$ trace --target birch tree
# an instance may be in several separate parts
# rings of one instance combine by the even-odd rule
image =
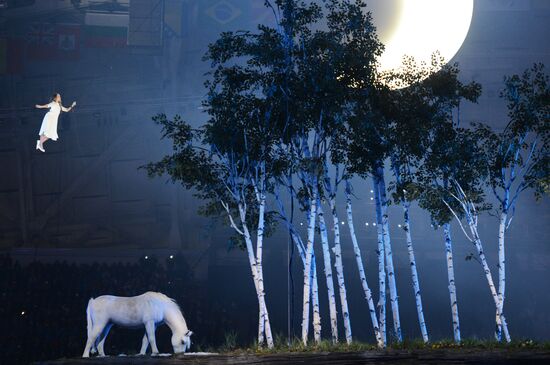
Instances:
[[[418,66],[412,57],[404,57],[402,68],[387,73],[381,76],[385,85],[392,85],[392,88],[383,88],[385,102],[380,104],[389,129],[388,137],[391,148],[389,152],[391,169],[395,180],[389,183],[389,187],[394,201],[403,207],[403,228],[405,235],[413,288],[420,330],[424,343],[429,341],[428,332],[424,315],[420,283],[414,251],[411,229],[410,206],[415,197],[414,191],[410,187],[414,182],[414,176],[413,171],[417,169],[429,144],[429,135],[436,96],[430,92],[429,83],[422,82],[437,70],[440,61],[434,56],[431,67],[423,64]]]
[[[290,145],[298,155],[296,172],[302,182],[302,189],[308,197],[309,217],[313,217],[313,210],[318,208],[316,199],[322,195],[320,183],[323,178],[322,160],[331,148],[333,138],[341,128],[345,120],[343,115],[348,107],[350,93],[357,93],[352,86],[355,81],[365,84],[374,81],[375,59],[381,48],[374,31],[370,17],[363,12],[365,4],[361,1],[333,1],[325,2],[327,30],[312,31],[308,29],[300,29],[293,38],[295,46],[292,58],[296,64],[290,89],[292,116],[288,126],[288,135],[282,144]],[[302,330],[302,339],[305,345],[307,338],[307,333],[309,286],[308,272],[312,253],[315,223],[308,219],[308,243],[306,249],[306,269],[304,273],[304,300]],[[312,5],[307,11],[300,11],[301,14],[307,13],[310,20],[319,21],[323,15],[321,9]],[[355,55],[360,55],[362,63],[356,65]],[[349,322],[347,338],[351,339]],[[342,296],[344,287],[340,286]]]
[[[380,346],[386,345],[385,309],[386,271],[389,284],[395,335],[401,341],[401,334],[397,294],[389,234],[389,223],[387,217],[387,203],[385,182],[383,176],[383,162],[387,155],[387,145],[382,137],[383,123],[376,116],[376,111],[373,107],[378,86],[376,68],[376,60],[382,52],[383,48],[376,35],[372,22],[371,14],[367,12],[363,1],[337,2],[330,2],[331,14],[328,18],[329,25],[338,30],[345,30],[346,37],[342,39],[342,43],[349,44],[342,51],[342,61],[339,73],[339,81],[346,86],[346,112],[341,115],[345,118],[346,132],[340,134],[348,140],[341,151],[346,161],[346,173],[350,179],[355,173],[365,178],[370,174],[376,181],[376,190],[378,226],[381,231],[378,250],[379,260],[379,282],[378,319],[372,319],[375,335]],[[362,283],[367,284],[361,273],[363,271],[361,257],[355,254]],[[372,296],[369,290],[364,290],[367,304]],[[348,222],[351,217],[348,210]],[[347,228],[353,229],[353,225]],[[354,249],[359,245],[354,245]]]
[[[489,266],[478,230],[478,225],[479,213],[475,203],[472,199],[471,195],[466,193],[459,182],[453,180],[454,193],[450,193],[454,199],[458,202],[466,220],[470,233],[465,228],[455,210],[445,201],[449,209],[457,219],[464,234],[475,246],[478,254],[479,260],[486,278],[490,291],[492,297],[496,307],[496,318],[497,328],[501,328],[507,342],[511,341],[505,317],[501,309],[497,291],[494,282],[492,273]]]
[[[324,167],[324,188],[326,192],[329,203],[332,219],[334,234],[334,245],[332,249],[335,257],[335,267],[337,275],[337,280],[339,291],[342,317],[345,333],[346,343],[350,344],[352,341],[352,333],[350,315],[348,306],[347,295],[343,265],[342,254],[340,229],[339,224],[340,222],[336,204],[336,197],[338,189],[342,179],[339,172],[339,164],[335,164],[334,183],[331,182],[331,180],[326,161]]]
[[[303,265],[304,283],[307,274],[307,283],[310,293],[306,302],[308,306],[312,305],[313,309],[313,316],[314,336],[316,341],[320,343],[321,337],[321,323],[318,293],[317,273],[314,253],[312,253],[311,260],[308,271],[306,271],[306,263],[307,251],[306,246],[293,222],[286,213],[285,204],[281,198],[280,187],[285,187],[291,198],[296,199],[299,203],[301,210],[306,213],[306,218],[308,230],[308,238],[310,231],[309,229],[311,216],[310,199],[308,194],[303,192],[309,187],[302,174],[302,182],[303,186],[302,190],[296,191],[292,177],[293,171],[291,165],[284,163],[284,167],[277,174],[274,190],[275,199],[279,208],[278,213],[279,219],[283,221],[288,230],[293,242],[296,246]],[[309,318],[306,327],[302,326],[302,330],[309,333]]]
[[[380,348],[385,347],[385,339],[381,333],[376,314],[372,292],[368,284],[361,254],[361,252],[356,235],[353,218],[352,205],[352,198],[351,200],[352,190],[351,183],[346,179],[345,193],[346,195],[346,213],[348,226],[358,269],[361,283],[367,303],[377,343]]]
[[[280,140],[282,96],[279,77],[284,58],[282,37],[276,30],[260,26],[257,34],[242,32],[232,32],[222,33],[217,41],[211,44],[205,58],[211,62],[212,71],[206,85],[208,93],[204,106],[209,118],[205,125],[196,131],[178,117],[173,120],[162,117],[156,119],[163,128],[164,137],[171,139],[173,143],[173,153],[157,163],[148,165],[150,175],[167,173],[173,180],[182,182],[186,187],[196,189],[198,197],[208,202],[203,212],[216,215],[225,215],[228,223],[237,234],[235,240],[246,250],[259,303],[258,338],[259,346],[266,342],[269,348],[274,346],[265,296],[265,288],[263,276],[263,247],[264,237],[272,222],[271,214],[266,205],[272,167],[274,141]]]
[[[310,149],[308,137],[312,125],[317,119],[317,110],[309,109],[310,104],[315,98],[308,98],[308,86],[312,83],[307,79],[309,69],[307,61],[315,59],[310,57],[311,43],[311,34],[309,27],[321,18],[321,8],[315,4],[309,4],[303,1],[281,0],[264,2],[272,9],[277,20],[277,32],[280,38],[281,60],[276,77],[280,80],[281,99],[280,120],[281,135],[279,141],[279,151],[284,156],[290,154],[291,158],[286,160],[292,162],[287,169],[292,173],[299,172],[303,184],[303,188],[307,193],[307,201],[302,204],[307,207],[308,233],[303,257],[304,271],[302,325],[302,341],[307,345],[310,319],[310,306],[313,305],[313,316],[314,338],[318,344],[321,340],[321,322],[318,296],[317,273],[314,251],[314,241],[317,216],[317,177],[315,173],[315,159],[318,149],[315,142]],[[287,179],[291,182],[286,186],[291,195],[295,194],[291,179]],[[291,235],[298,246],[298,236],[295,230]],[[293,157],[299,157],[299,163],[292,161]]]
[[[454,121],[444,120],[440,122],[441,128],[435,129],[431,150],[423,166],[423,195],[420,201],[420,205],[429,209],[444,226],[446,246],[450,240],[449,228],[447,215],[437,215],[441,212],[439,203],[433,201],[440,200],[456,220],[465,236],[474,244],[493,299],[497,308],[497,321],[507,334],[507,327],[505,318],[502,312],[498,310],[498,300],[490,268],[477,229],[479,212],[491,208],[486,202],[483,184],[486,174],[484,167],[485,157],[480,146],[480,139],[473,130],[456,127]],[[451,272],[451,260],[447,252],[449,283],[455,340],[459,340],[459,330],[455,288],[451,281],[454,277],[454,272]],[[463,217],[467,223],[467,228],[462,223]]]
[[[483,179],[483,157],[478,147],[478,140],[471,130],[453,127],[453,122],[444,122],[447,126],[434,133],[431,150],[421,170],[424,175],[421,179],[421,190],[419,194],[419,205],[430,213],[433,227],[437,229],[442,226],[447,268],[449,296],[450,300],[454,338],[456,343],[461,341],[460,325],[454,267],[454,259],[452,250],[451,221],[456,218],[458,223],[467,215],[467,211],[463,210],[460,202],[455,198],[454,185],[459,184],[466,190],[476,206],[476,211],[485,210],[489,208],[486,204],[483,190],[480,186]],[[482,250],[477,252],[485,258]],[[461,228],[466,235],[464,227],[460,224]],[[476,244],[476,248],[481,247]]]
[[[332,267],[327,227],[325,220],[324,211],[321,204],[321,200],[318,198],[317,205],[320,234],[321,238],[324,264],[324,270],[326,278],[330,320],[332,343],[338,343],[338,334],[337,317],[336,300],[334,288],[333,274]]]
[[[347,342],[351,342],[351,326],[347,304],[347,297],[341,256],[339,219],[336,207],[337,190],[341,181],[346,181],[346,216],[362,284],[370,314],[376,340],[380,347],[386,346],[379,326],[372,294],[364,272],[363,263],[354,227],[349,180],[352,176],[349,172],[349,142],[348,138],[349,123],[353,118],[353,106],[355,102],[370,103],[368,92],[373,88],[376,77],[376,58],[381,54],[382,46],[376,35],[371,16],[366,10],[366,3],[360,0],[356,1],[326,1],[327,16],[328,42],[321,61],[323,79],[319,80],[324,87],[321,96],[322,105],[330,105],[322,130],[323,144],[327,152],[321,155],[324,160],[324,189],[332,211],[335,242],[334,249],[342,309]],[[330,180],[329,165],[334,171],[334,184]],[[331,75],[329,84],[325,75]]]
[[[549,79],[543,64],[536,64],[521,75],[514,75],[505,78],[503,90],[500,95],[507,103],[509,121],[502,132],[493,132],[490,127],[478,123],[477,128],[487,161],[487,167],[489,174],[488,185],[497,203],[498,208],[497,215],[499,220],[498,241],[498,289],[499,311],[503,313],[506,287],[506,261],[505,238],[515,214],[517,201],[525,190],[532,189],[537,198],[547,194],[550,168],[549,148],[550,94]],[[502,327],[497,325],[496,336],[497,340],[502,340]]]
[[[317,201],[318,193],[316,188],[313,188],[311,192],[308,209],[307,226],[307,235],[306,256],[304,272],[303,299],[302,333],[302,342],[307,346],[308,338],[309,321],[310,309],[310,302],[312,286],[312,275],[309,273],[313,272],[314,267],[313,259],[314,255],[313,250],[316,223],[317,207]],[[313,324],[315,332],[316,340],[320,340],[320,318],[316,316]],[[311,183],[316,185],[317,181],[314,177]]]
[[[472,153],[471,144],[474,140],[470,133],[460,127],[459,113],[461,104],[465,101],[476,102],[481,92],[481,86],[474,82],[465,84],[460,81],[458,65],[445,65],[443,60],[436,52],[430,65],[416,65],[412,59],[406,60],[407,70],[397,77],[397,81],[412,84],[411,93],[405,91],[401,97],[396,99],[399,103],[396,115],[405,115],[403,128],[396,128],[399,146],[393,157],[394,168],[401,169],[395,172],[396,180],[394,198],[406,205],[413,200],[418,200],[420,207],[428,211],[434,228],[442,228],[444,245],[454,342],[461,342],[460,324],[454,267],[453,244],[450,222],[453,218],[445,203],[449,200],[453,207],[457,206],[447,193],[451,179],[460,179],[465,186],[476,180],[472,176],[480,166],[476,164],[480,156]],[[417,123],[423,127],[411,126],[410,123]],[[414,129],[411,133],[406,132],[408,128]],[[424,80],[419,83],[418,76]]]
[[[320,145],[325,124],[331,117],[328,106],[323,103],[323,94],[334,78],[334,72],[330,73],[329,62],[323,60],[321,53],[326,47],[323,42],[327,43],[327,32],[312,32],[310,28],[312,24],[320,20],[322,16],[322,9],[319,5],[303,1],[278,0],[265,2],[272,9],[278,21],[278,26],[274,31],[280,38],[281,60],[276,78],[280,80],[281,99],[280,120],[281,134],[279,142],[279,150],[282,155],[290,153],[292,164],[291,171],[299,176],[302,186],[301,190],[305,198],[302,202],[308,224],[304,263],[303,305],[302,322],[302,341],[307,344],[310,320],[310,307],[313,306],[313,324],[315,342],[321,342],[321,324],[318,300],[316,268],[314,253],[314,245],[315,231],[318,214],[318,204],[320,200],[318,163],[320,154]],[[335,328],[335,311],[331,310],[333,328]],[[292,196],[294,187],[290,184],[287,188]],[[330,259],[330,255],[324,251],[326,258]],[[330,272],[326,271],[331,280]]]
[[[463,85],[458,79],[459,69],[454,65],[445,65],[445,61],[437,52],[432,55],[430,63],[418,63],[411,57],[404,57],[400,68],[380,75],[384,87],[380,88],[380,101],[378,107],[386,124],[385,137],[387,141],[389,160],[394,179],[389,185],[393,200],[403,208],[403,225],[406,241],[419,326],[424,342],[430,341],[424,316],[420,282],[414,251],[411,229],[412,228],[410,207],[412,202],[418,198],[417,179],[416,173],[430,156],[430,144],[434,141],[433,137],[438,138],[438,131],[453,128],[452,124],[443,122],[452,118],[453,109],[458,109],[461,99],[468,99],[474,101],[477,96],[478,84]],[[452,265],[449,261],[450,289],[454,294]],[[452,257],[449,234],[446,236],[448,259]],[[431,179],[433,184],[434,178],[438,174],[432,174]],[[458,323],[457,312],[456,314],[454,322]],[[455,338],[459,338],[458,332]]]
[[[385,177],[385,161],[389,154],[391,146],[387,137],[388,129],[382,114],[370,99],[365,101],[363,95],[359,94],[353,104],[353,113],[350,118],[348,157],[350,164],[350,173],[354,173],[364,178],[371,177],[373,186],[378,234],[379,276],[379,300],[378,304],[380,329],[382,336],[385,342],[386,328],[385,294],[386,280],[389,288],[393,322],[393,333],[397,341],[402,341],[398,298],[389,228],[387,188]],[[373,87],[370,91],[364,91],[364,95],[371,95],[379,92]]]
[[[268,347],[273,347],[273,339],[265,295],[262,266],[258,264],[262,259],[262,241],[266,231],[266,225],[270,226],[272,222],[271,215],[266,213],[265,206],[261,207],[255,198],[253,185],[250,178],[254,167],[247,154],[243,154],[244,149],[229,149],[227,144],[223,147],[214,143],[207,143],[209,131],[193,129],[179,117],[169,120],[163,114],[154,119],[163,127],[163,136],[172,140],[174,154],[165,156],[161,161],[147,165],[149,176],[169,175],[174,182],[179,182],[186,188],[195,190],[195,196],[207,202],[201,209],[201,213],[211,216],[220,216],[237,233],[231,240],[246,251],[258,300],[259,310],[259,321],[258,344],[261,345],[267,342]],[[256,249],[254,243],[253,234],[256,230]],[[259,189],[261,195],[266,193]],[[234,137],[229,139],[235,143]]]

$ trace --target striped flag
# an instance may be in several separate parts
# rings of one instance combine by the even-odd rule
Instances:
[[[115,48],[126,47],[128,40],[129,14],[109,13],[89,13],[86,13],[85,20],[85,44],[87,47],[98,48]]]

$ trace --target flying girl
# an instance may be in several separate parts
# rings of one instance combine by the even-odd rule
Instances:
[[[50,109],[45,115],[40,129],[39,134],[40,139],[36,142],[36,149],[45,152],[43,145],[49,138],[55,141],[58,139],[57,128],[58,122],[58,118],[61,111],[68,112],[72,110],[76,104],[74,101],[69,108],[62,106],[61,101],[61,96],[59,93],[55,93],[52,98],[52,100],[49,104],[43,105],[35,105],[36,108],[41,109]]]

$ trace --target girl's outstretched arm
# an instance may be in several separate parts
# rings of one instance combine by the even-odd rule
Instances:
[[[74,101],[69,108],[68,108],[61,106],[62,111],[64,112],[68,112],[72,110],[76,104],[76,102]]]
[[[45,109],[49,108],[49,104],[43,105],[37,105],[39,104],[35,105],[35,108],[40,109]]]

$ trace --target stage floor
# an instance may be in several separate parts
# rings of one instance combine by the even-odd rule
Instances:
[[[379,351],[344,353],[287,353],[263,355],[238,355],[190,354],[165,357],[135,356],[111,356],[102,358],[76,359],[63,359],[52,361],[37,362],[36,365],[103,365],[107,364],[124,365],[173,365],[177,364],[210,365],[226,364],[231,365],[249,364],[304,365],[326,365],[383,364],[387,365],[400,364],[451,364],[455,365],[466,364],[487,364],[491,365],[504,364],[550,364],[550,351],[513,351],[493,350],[489,351],[477,350],[440,350],[398,351],[393,350],[389,351]]]

